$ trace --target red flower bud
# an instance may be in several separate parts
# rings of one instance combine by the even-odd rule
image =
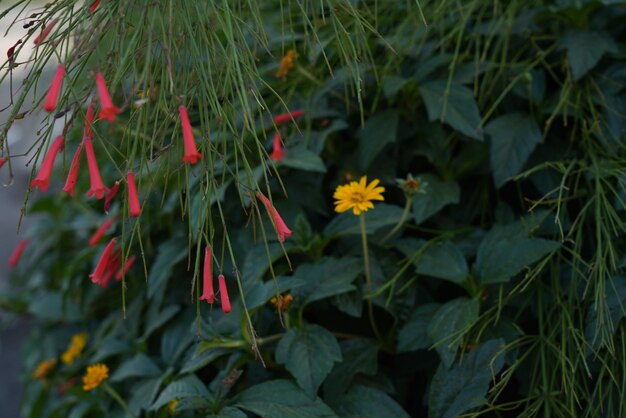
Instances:
[[[281,161],[284,156],[284,153],[280,134],[277,130],[274,135],[273,142],[273,150],[270,154],[270,158],[275,161]]]
[[[203,293],[199,300],[206,300],[210,304],[214,303],[215,297],[213,286],[212,277],[212,253],[211,248],[207,246],[205,250],[205,254],[203,270]]]
[[[62,136],[59,136],[52,145],[48,151],[41,166],[40,170],[36,178],[32,181],[31,185],[34,187],[39,187],[40,190],[44,192],[46,191],[49,185],[50,176],[51,176],[55,159],[58,152],[64,145],[64,140]]]
[[[137,190],[135,182],[134,173],[129,171],[127,175],[128,203],[129,201],[129,213],[130,217],[139,217],[141,210],[140,204],[139,202]]]
[[[91,237],[88,242],[89,246],[94,246],[98,244],[98,243],[104,235],[114,222],[114,218],[110,218],[101,225],[95,232]]]
[[[292,235],[292,231],[288,228],[280,215],[276,209],[274,208],[269,199],[260,192],[256,192],[256,197],[263,202],[266,208],[269,213],[272,220],[278,236],[280,242],[284,242],[285,238]]]
[[[230,313],[231,311],[231,306],[229,298],[225,280],[224,276],[221,273],[218,277],[221,301],[221,306],[224,313]]]
[[[112,199],[116,196],[117,192],[118,191],[120,182],[116,181],[113,186],[107,193],[105,197],[104,209],[105,213],[108,213]]]
[[[9,268],[10,267],[15,267],[18,263],[28,243],[28,240],[24,239],[19,243],[10,257],[8,261]]]
[[[186,107],[182,105],[179,108],[179,112],[183,134],[184,148],[184,155],[182,159],[183,163],[189,162],[191,165],[196,164],[198,160],[202,158],[202,154],[198,152],[189,119]]]
[[[277,126],[283,124],[304,114],[304,110],[296,110],[296,111],[285,113],[280,114],[274,117],[274,122]]]
[[[105,275],[116,241],[114,237],[105,248],[97,264],[94,272],[89,275],[93,283],[101,283]]]
[[[101,0],[95,0],[90,7],[89,10],[90,13],[93,13],[98,6]]]
[[[56,24],[57,23],[57,19],[53,19],[53,20],[48,23],[48,24],[44,26],[41,32],[34,40],[34,44],[37,45],[41,43],[45,40]]]
[[[43,106],[44,110],[48,112],[53,112],[57,105],[63,81],[65,74],[65,66],[61,63],[57,68],[55,75],[54,75]]]

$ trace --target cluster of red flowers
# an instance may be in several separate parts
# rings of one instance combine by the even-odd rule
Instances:
[[[116,181],[112,188],[106,188],[99,170],[93,143],[93,128],[95,117],[95,105],[92,98],[87,108],[82,141],[78,145],[71,162],[65,184],[62,191],[73,197],[78,178],[83,148],[86,155],[90,185],[87,196],[105,200],[104,209],[107,214],[112,200],[116,195],[121,181]],[[112,238],[104,249],[93,273],[89,275],[93,282],[105,288],[114,276],[119,281],[136,260],[134,255],[123,261],[122,252],[117,243],[116,238]],[[58,136],[48,148],[38,173],[30,185],[44,192],[48,189],[56,156],[65,146],[64,136]],[[184,148],[183,163],[196,164],[204,157],[198,150],[186,106],[180,105],[178,109],[182,131]],[[97,119],[113,122],[121,111],[113,102],[102,73],[97,71],[95,82],[100,108]],[[61,63],[57,68],[43,104],[43,109],[50,113],[57,109],[67,67]],[[203,271],[203,292],[200,298],[210,304],[214,303],[216,294],[213,287],[212,268],[212,248],[206,247]],[[275,228],[278,238],[282,242],[292,233],[267,197],[258,191],[256,196],[264,205]],[[139,217],[141,212],[134,172],[128,171],[126,175],[126,183],[129,217]],[[218,284],[222,310],[226,313],[232,311],[224,275],[218,274]],[[91,247],[97,245],[114,223],[114,218],[109,218],[96,230],[88,242]],[[284,158],[283,144],[280,133],[276,131],[273,140],[273,149],[270,155],[271,159],[278,162]],[[303,115],[303,109],[277,115],[273,120],[276,125],[280,126]],[[37,45],[43,43],[58,22],[52,19],[43,28],[33,42]],[[9,265],[13,267],[17,264],[28,243],[23,239],[9,259]],[[90,13],[94,12],[101,0],[94,0],[89,8]],[[7,157],[0,160],[0,168],[8,161]],[[11,57],[16,44],[9,53]]]

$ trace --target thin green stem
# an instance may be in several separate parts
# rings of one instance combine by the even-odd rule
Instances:
[[[122,408],[130,417],[135,418],[137,416],[133,414],[126,403],[118,393],[109,385],[105,382],[103,382],[101,386]]]
[[[402,227],[408,216],[411,206],[413,199],[413,195],[407,198],[401,217],[396,225],[381,239],[380,244],[384,243],[388,239],[394,234]]]
[[[372,283],[370,271],[367,237],[366,227],[364,214],[362,213],[360,216],[360,225],[363,249],[364,262],[364,266],[366,281],[366,286],[369,294],[372,290]],[[371,327],[374,334],[378,340],[381,340],[381,336],[375,321],[373,309],[372,298],[368,296],[367,300],[368,314]]]

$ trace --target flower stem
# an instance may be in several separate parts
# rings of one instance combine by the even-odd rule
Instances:
[[[118,393],[117,391],[116,391],[109,385],[105,382],[104,381],[101,385],[104,390],[115,400],[130,417],[135,418],[137,416],[133,414],[126,403]]]
[[[372,283],[370,271],[366,227],[364,214],[361,212],[360,219],[360,226],[362,239],[364,262],[364,266],[366,281],[367,292],[370,293],[372,290]],[[374,334],[378,340],[382,339],[377,327],[374,316],[372,300],[370,296],[367,299],[368,314],[371,327]]]
[[[388,239],[402,227],[409,213],[411,207],[412,199],[413,201],[413,196],[407,198],[401,217],[396,225],[381,239],[380,244],[384,243]]]

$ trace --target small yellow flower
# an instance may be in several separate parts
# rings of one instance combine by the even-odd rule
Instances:
[[[99,363],[87,367],[87,371],[83,378],[83,390],[88,391],[92,390],[96,388],[105,380],[109,377],[109,370],[107,366],[103,364]]]
[[[69,345],[65,352],[61,356],[61,360],[66,364],[72,364],[75,359],[81,354],[86,344],[87,339],[88,335],[85,333],[81,333],[73,336]]]
[[[41,380],[45,380],[57,363],[57,359],[48,359],[40,362],[32,373],[33,378]]]
[[[384,187],[377,187],[379,183],[379,179],[374,179],[371,183],[367,184],[367,179],[364,175],[359,182],[353,181],[346,185],[339,185],[336,189],[333,196],[335,200],[335,211],[339,213],[352,209],[355,216],[374,208],[372,200],[384,201],[382,194],[385,190]]]
[[[287,52],[285,56],[282,57],[279,66],[279,68],[275,75],[279,78],[285,78],[289,72],[293,69],[294,65],[294,59],[297,58],[297,54],[295,50],[292,49]]]
[[[179,401],[178,399],[174,399],[168,403],[168,408],[167,406],[168,412],[172,415],[180,415],[180,413],[175,411],[176,406],[178,405]]]
[[[294,299],[293,295],[289,294],[288,292],[285,296],[279,295],[278,298],[275,296],[271,298],[270,303],[276,307],[278,309],[283,311],[288,310]]]

